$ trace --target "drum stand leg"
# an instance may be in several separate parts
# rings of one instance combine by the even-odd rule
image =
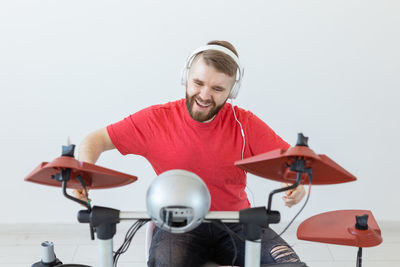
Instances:
[[[301,173],[305,172],[309,174],[310,182],[312,179],[312,170],[304,168],[305,164],[304,159],[297,159],[296,163],[292,166],[291,170],[296,171],[297,173],[296,183],[287,187],[274,190],[270,193],[268,203],[268,208],[262,207],[258,207],[241,210],[239,212],[239,222],[244,225],[244,231],[246,239],[245,254],[245,267],[260,267],[261,251],[261,240],[262,228],[267,227],[271,224],[280,223],[280,213],[271,209],[273,195],[277,193],[296,188],[300,183],[301,177]]]
[[[280,215],[278,211],[273,211],[267,212],[266,207],[256,207],[239,211],[239,222],[243,224],[244,228],[244,233],[246,238],[245,247],[245,267],[260,267],[261,253],[261,243],[262,229],[272,223],[278,223],[280,220]]]
[[[361,267],[362,265],[362,247],[359,247],[357,255],[357,260],[356,267]]]
[[[261,248],[261,240],[259,239],[254,242],[252,241],[246,240],[245,245],[245,266],[248,267],[258,267],[260,266]]]
[[[105,240],[98,239],[98,254],[99,256],[98,261],[98,266],[103,267],[112,267],[113,265],[113,238]]]
[[[116,224],[119,223],[119,217],[120,211],[113,209],[104,207],[94,206],[90,212],[87,210],[82,210],[78,212],[78,221],[81,223],[90,223],[91,226],[95,228],[97,236],[98,242],[98,249],[99,261],[98,266],[103,267],[112,267],[114,262],[113,259],[113,238],[116,232]]]

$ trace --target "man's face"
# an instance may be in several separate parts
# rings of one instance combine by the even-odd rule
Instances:
[[[235,77],[231,77],[223,73],[218,71],[212,66],[206,64],[200,55],[192,64],[189,73],[186,90],[186,103],[189,114],[195,120],[199,122],[209,122],[213,120],[216,115],[226,102],[232,87],[235,81]]]

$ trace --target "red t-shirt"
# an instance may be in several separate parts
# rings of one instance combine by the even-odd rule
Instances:
[[[234,116],[231,104],[227,103],[224,106],[212,121],[208,123],[201,123],[192,119],[187,111],[185,98],[177,101],[149,107],[138,112],[118,122],[107,127],[108,133],[114,145],[123,155],[130,154],[136,154],[145,157],[151,164],[157,175],[170,169],[182,169],[190,171],[201,177],[207,185],[211,195],[211,211],[230,211],[251,207],[245,192],[246,182],[246,176],[244,171],[235,166],[234,162],[241,159],[243,141],[239,125]],[[244,158],[280,148],[288,149],[289,145],[284,141],[266,124],[252,113],[234,106],[237,118],[241,123],[245,134],[245,145]]]

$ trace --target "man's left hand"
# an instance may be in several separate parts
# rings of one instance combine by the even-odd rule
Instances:
[[[285,195],[282,198],[285,203],[286,206],[291,207],[296,204],[300,202],[302,200],[306,193],[303,185],[298,185],[296,188],[291,190],[285,191]],[[292,184],[282,183],[281,186],[282,188],[290,186]]]

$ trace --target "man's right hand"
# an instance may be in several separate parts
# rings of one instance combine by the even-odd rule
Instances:
[[[109,136],[106,128],[102,128],[86,136],[79,146],[79,151],[78,160],[81,161],[90,163],[95,164],[101,153],[108,150],[115,149],[115,147],[112,142]],[[90,201],[87,196],[84,189],[73,189],[72,194],[77,198],[85,202]]]
[[[88,200],[88,197],[83,189],[73,189],[72,194],[73,192],[74,197],[75,197],[85,202],[89,201]]]

